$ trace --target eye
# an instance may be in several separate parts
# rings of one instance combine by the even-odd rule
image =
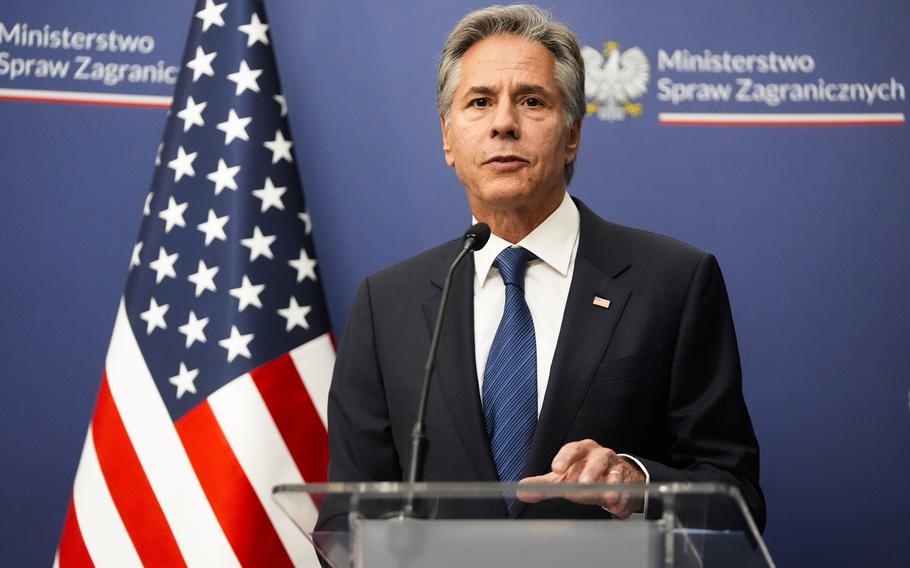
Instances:
[[[528,97],[524,102],[526,106],[533,107],[537,107],[544,106],[544,102],[540,98],[536,97]]]
[[[475,98],[470,101],[469,106],[477,108],[485,108],[490,106],[490,101],[486,98]]]

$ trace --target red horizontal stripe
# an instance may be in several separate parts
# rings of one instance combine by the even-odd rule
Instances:
[[[71,498],[59,546],[59,564],[60,568],[71,568],[94,567],[93,563],[84,542],[75,512],[74,502]]]
[[[255,384],[261,395],[303,479],[309,483],[318,483],[327,481],[328,451],[328,442],[326,429],[290,356],[286,354],[270,362],[251,373]],[[321,505],[321,499],[314,498],[317,507]]]
[[[171,105],[167,103],[137,102],[131,101],[114,101],[91,99],[86,100],[48,97],[37,97],[15,96],[1,95],[0,100],[4,100],[18,102],[34,102],[45,103],[68,104],[120,107],[146,108],[153,109],[169,109]]]
[[[184,558],[127,433],[118,409],[110,391],[108,380],[105,373],[95,411],[92,430],[97,456],[105,481],[114,503],[135,548],[143,564],[154,566],[187,566]]]
[[[204,401],[177,421],[175,425],[191,463],[219,523],[241,565],[246,566],[292,566],[292,563],[254,490],[235,456],[208,403]]]
[[[801,126],[899,126],[904,124],[904,121],[826,121],[822,122],[816,121],[704,121],[691,120],[683,121],[673,120],[667,121],[661,120],[660,124],[671,126],[754,126],[765,127],[784,126],[788,127]]]

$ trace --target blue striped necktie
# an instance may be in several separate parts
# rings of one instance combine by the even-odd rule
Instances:
[[[524,277],[527,264],[537,257],[521,247],[509,247],[502,251],[494,261],[505,284],[505,303],[503,315],[491,346],[485,369],[482,390],[485,420],[493,457],[501,482],[515,482],[521,478],[537,421],[537,364],[535,334],[532,318],[524,296]],[[506,500],[510,510],[516,504],[512,497]]]

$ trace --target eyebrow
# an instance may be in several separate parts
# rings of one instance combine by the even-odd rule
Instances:
[[[514,94],[520,96],[531,94],[541,94],[548,98],[554,98],[554,93],[541,85],[535,84],[527,84],[524,83],[517,85]],[[472,86],[467,90],[466,95],[484,95],[486,96],[495,95],[497,91],[491,87],[487,86]]]

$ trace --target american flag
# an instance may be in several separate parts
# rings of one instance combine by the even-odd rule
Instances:
[[[80,461],[54,566],[302,566],[316,564],[312,547],[270,498],[275,484],[325,481],[328,454],[325,424],[328,387],[335,354],[311,236],[311,224],[301,188],[263,5],[255,0],[199,0],[148,198],[113,331],[98,400]]]

